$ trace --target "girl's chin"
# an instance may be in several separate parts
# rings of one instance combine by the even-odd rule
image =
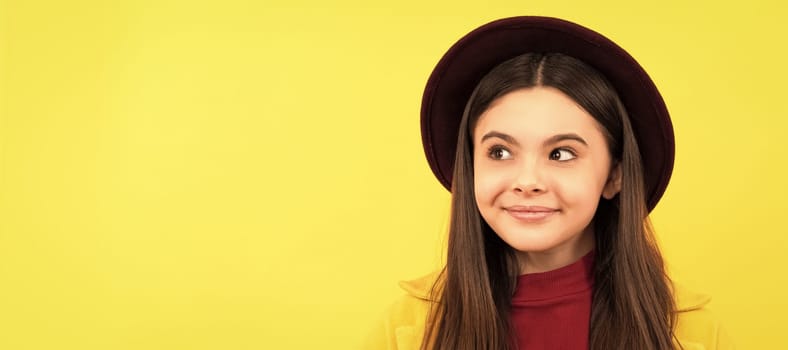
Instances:
[[[534,239],[523,239],[518,237],[517,239],[503,239],[507,244],[515,250],[521,253],[547,253],[552,250],[560,246],[560,242],[552,241],[554,240]]]
[[[554,232],[548,232],[537,230],[508,230],[505,235],[499,235],[499,237],[515,250],[522,253],[549,253],[554,250],[564,250],[564,248],[569,248],[574,251],[570,246],[577,245],[579,250],[579,245],[583,245],[583,239],[579,236],[572,235],[568,236],[561,235]]]

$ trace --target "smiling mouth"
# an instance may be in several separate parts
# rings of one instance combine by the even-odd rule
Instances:
[[[517,206],[513,207],[505,208],[505,211],[511,216],[519,221],[528,222],[532,222],[532,223],[544,221],[556,214],[559,210],[551,208],[544,207],[526,206]]]

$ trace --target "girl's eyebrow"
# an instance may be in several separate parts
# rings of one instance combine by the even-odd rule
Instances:
[[[496,131],[491,131],[487,133],[481,138],[480,144],[481,143],[482,143],[486,140],[492,138],[499,138],[505,141],[505,142],[519,146],[519,144],[515,138],[510,135]]]
[[[558,134],[551,137],[544,141],[543,144],[545,146],[553,144],[561,141],[568,140],[573,140],[578,142],[588,147],[588,143],[581,137],[575,133],[566,133],[564,134]],[[510,135],[501,132],[495,131],[491,131],[482,136],[481,143],[490,138],[500,138],[506,142],[514,145],[519,146],[519,142],[515,138]]]
[[[546,145],[554,144],[555,143],[566,140],[573,140],[578,142],[588,147],[588,144],[583,138],[578,135],[574,133],[567,133],[565,134],[558,134],[553,136],[546,140],[543,144]]]

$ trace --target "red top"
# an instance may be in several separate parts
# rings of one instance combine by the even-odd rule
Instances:
[[[516,337],[518,349],[542,349],[561,350],[588,349],[588,337],[592,296],[593,276],[592,270],[594,255],[593,250],[576,262],[564,267],[547,272],[519,275],[512,303],[511,323]]]

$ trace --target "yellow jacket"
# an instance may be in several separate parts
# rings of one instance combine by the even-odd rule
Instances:
[[[429,292],[438,274],[434,273],[415,280],[400,282],[400,286],[408,293],[392,304],[382,321],[367,338],[364,349],[399,350],[419,350],[424,330],[424,325],[430,305]],[[733,345],[727,335],[721,328],[719,323],[706,306],[710,302],[710,297],[691,292],[676,285],[674,292],[679,313],[675,333],[676,337],[685,350],[722,350],[733,349]]]

